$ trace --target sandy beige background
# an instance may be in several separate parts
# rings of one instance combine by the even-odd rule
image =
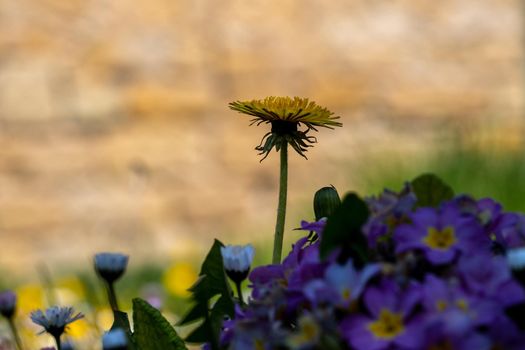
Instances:
[[[248,126],[248,118],[227,110],[228,101],[282,95],[309,97],[342,117],[343,129],[319,132],[319,144],[308,153],[308,162],[293,154],[291,158],[288,230],[297,226],[299,218],[310,216],[310,198],[315,190],[330,183],[345,190],[359,185],[359,165],[369,161],[387,161],[395,151],[408,161],[433,148],[446,146],[453,139],[483,147],[498,145],[512,150],[523,146],[524,65],[524,11],[519,0],[377,0],[369,1],[331,0],[139,0],[117,1],[75,0],[0,0],[0,247],[0,267],[29,269],[42,260],[54,265],[84,264],[96,250],[120,250],[133,254],[137,260],[171,256],[199,256],[211,243],[212,236],[234,244],[270,239],[273,230],[277,185],[277,158],[274,154],[261,164],[253,148],[267,130]]]

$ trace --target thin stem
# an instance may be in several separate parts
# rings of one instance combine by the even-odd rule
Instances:
[[[14,323],[13,318],[9,318],[8,320],[9,326],[13,336],[16,346],[18,350],[23,350],[23,348],[22,343],[20,338],[15,324]]]
[[[57,346],[57,349],[55,350],[61,350],[61,344],[60,335],[53,335],[54,338]]]
[[[108,300],[113,311],[119,311],[119,309],[116,295],[114,287],[114,283],[107,283]]]
[[[241,308],[242,307],[244,306],[244,301],[241,286],[241,282],[235,282],[237,292]]]
[[[280,175],[279,198],[275,231],[272,263],[276,264],[280,263],[281,259],[283,241],[285,221],[286,211],[287,192],[288,164],[288,143],[285,141],[280,150]]]

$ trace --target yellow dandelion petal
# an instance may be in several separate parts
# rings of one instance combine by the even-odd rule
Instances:
[[[171,265],[165,272],[163,276],[163,284],[167,291],[171,294],[180,297],[185,297],[189,296],[188,289],[194,284],[198,277],[196,269],[191,264],[182,262],[178,262]]]
[[[296,123],[303,123],[309,127],[318,126],[332,128],[336,126],[342,126],[342,123],[336,121],[340,116],[333,116],[333,112],[331,112],[327,109],[306,98],[275,97],[271,96],[262,100],[240,101],[236,101],[229,104],[230,109],[255,117],[253,121],[259,123],[266,122],[266,123],[279,120]]]
[[[338,122],[339,116],[334,116],[332,112],[325,108],[320,106],[306,98],[275,97],[271,96],[262,100],[240,101],[231,102],[229,105],[230,109],[249,115],[253,117],[251,124],[255,124],[270,123],[272,127],[271,131],[264,135],[260,143],[256,148],[260,155],[264,155],[263,159],[267,157],[270,151],[274,148],[278,151],[288,143],[297,153],[306,158],[304,153],[312,144],[317,142],[316,138],[306,134],[311,130],[317,131],[316,127],[325,127],[331,129],[342,126],[342,123]],[[302,125],[306,126],[306,130],[302,131],[297,128]]]

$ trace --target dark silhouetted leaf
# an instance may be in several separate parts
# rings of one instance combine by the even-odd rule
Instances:
[[[367,204],[354,193],[350,193],[345,196],[341,204],[328,219],[325,229],[322,235],[320,247],[320,253],[322,258],[326,258],[334,249],[341,248],[347,254],[354,259],[355,263],[362,263],[366,262],[368,249],[366,239],[361,231],[362,226],[366,223],[369,215]]]
[[[444,182],[437,176],[433,174],[422,174],[413,180],[411,183],[413,190],[417,198],[417,207],[437,207],[441,202],[452,199],[454,195],[452,188]]]

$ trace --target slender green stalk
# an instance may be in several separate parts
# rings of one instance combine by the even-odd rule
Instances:
[[[288,143],[284,141],[284,145],[280,148],[280,175],[279,196],[276,225],[275,230],[272,264],[276,264],[280,263],[281,259],[283,241],[285,221],[286,211],[287,191],[288,169]]]
[[[242,307],[244,306],[244,301],[241,286],[241,282],[235,282],[237,292],[241,308]]]
[[[61,350],[61,344],[60,335],[56,335],[52,336],[54,337],[57,347],[57,349],[55,350]]]
[[[22,343],[20,338],[15,324],[13,318],[9,318],[8,320],[9,326],[13,336],[16,346],[18,350],[23,350],[23,348]]]
[[[119,309],[116,295],[114,287],[114,283],[107,283],[108,300],[113,311],[119,311]]]

